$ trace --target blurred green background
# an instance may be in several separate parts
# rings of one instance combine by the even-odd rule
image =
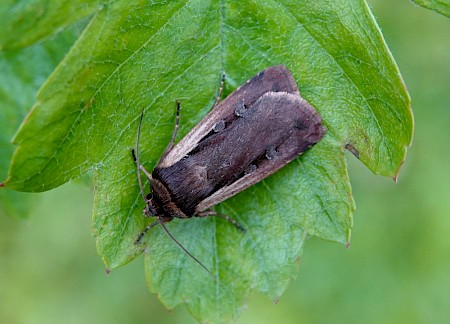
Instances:
[[[350,249],[313,238],[307,242],[301,261],[299,277],[289,288],[277,304],[259,295],[253,295],[238,323],[441,323],[450,321],[450,151],[448,143],[450,136],[450,19],[414,5],[406,0],[380,1],[370,2],[386,40],[398,64],[411,95],[416,124],[414,142],[405,164],[401,170],[398,185],[390,179],[374,176],[349,154],[350,175],[357,207]],[[146,287],[142,257],[106,276],[102,262],[96,253],[95,241],[91,234],[90,218],[92,205],[91,189],[79,184],[69,183],[57,189],[39,195],[29,219],[22,221],[2,216],[0,220],[0,323],[196,323],[182,306],[168,312]]]

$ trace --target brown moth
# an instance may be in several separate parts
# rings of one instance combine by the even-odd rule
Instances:
[[[163,224],[175,218],[201,217],[215,215],[226,219],[238,227],[239,225],[227,216],[215,213],[210,208],[264,179],[297,157],[310,147],[320,141],[326,131],[322,123],[321,117],[311,105],[301,97],[294,78],[287,68],[281,65],[270,67],[259,73],[220,102],[215,104],[212,110],[178,143],[174,145],[178,123],[179,102],[177,113],[177,120],[172,140],[151,174],[139,162],[138,146],[136,150],[138,170],[146,173],[152,193],[144,197],[145,203],[144,216],[156,216],[156,221],[148,226],[141,234],[136,242],[140,241],[145,233],[156,224],[161,224],[168,234],[172,237]],[[142,183],[139,175],[139,181],[142,191]],[[190,254],[175,240],[186,253]]]

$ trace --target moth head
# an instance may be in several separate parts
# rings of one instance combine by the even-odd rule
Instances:
[[[153,198],[153,196],[150,192],[146,197],[146,205],[143,211],[143,214],[148,217],[155,216],[158,214],[157,210],[157,206]]]

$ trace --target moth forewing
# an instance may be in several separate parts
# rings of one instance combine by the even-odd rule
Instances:
[[[226,121],[235,116],[235,110],[239,107],[243,105],[248,107],[252,105],[264,94],[268,92],[285,92],[300,95],[295,80],[290,72],[284,65],[270,67],[259,73],[237,89],[231,94],[213,108],[189,133],[176,144],[173,149],[160,159],[158,166],[162,168],[170,166],[186,156],[190,151],[194,149],[203,138],[208,135],[216,124],[221,121]]]
[[[321,125],[321,118],[317,113],[314,108],[298,95],[281,92],[268,92],[261,97],[250,109],[256,109],[260,108],[266,111],[265,117],[270,121],[274,128],[281,127],[285,136],[279,136],[280,140],[276,144],[275,151],[271,151],[272,156],[267,155],[271,152],[266,151],[260,153],[265,155],[254,161],[252,170],[228,185],[221,188],[197,204],[196,213],[201,212],[229,198],[264,179],[278,170],[301,154],[311,146],[318,142],[323,136],[325,132],[325,128]],[[291,127],[286,127],[286,123],[275,124],[278,120],[276,114],[283,114],[286,118],[291,120]],[[265,135],[270,136],[270,127],[267,134],[262,134],[261,141],[269,142],[267,137],[262,136]]]

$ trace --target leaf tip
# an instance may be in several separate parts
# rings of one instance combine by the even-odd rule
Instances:
[[[4,187],[4,183],[2,182],[0,182],[0,188],[3,187]]]
[[[105,272],[107,276],[108,275],[111,273],[111,269],[109,268],[105,268]]]
[[[348,251],[350,249],[351,245],[350,241],[349,243],[348,241],[345,245],[345,247]]]
[[[398,183],[399,174],[402,167],[405,161],[404,159],[403,162],[402,160],[395,174],[392,179],[393,179],[395,183]]]

